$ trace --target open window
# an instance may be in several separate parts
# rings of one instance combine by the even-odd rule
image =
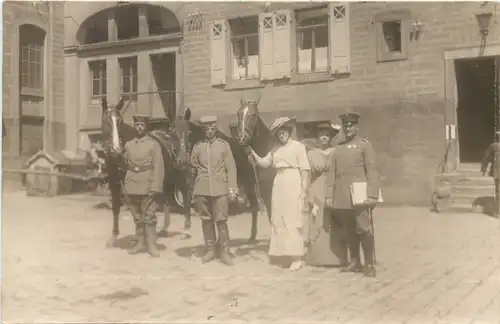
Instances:
[[[125,101],[131,101],[136,102],[137,100],[137,65],[137,57],[128,57],[119,59],[119,62],[121,74],[121,94]]]
[[[89,68],[90,76],[91,84],[90,82],[91,94],[91,100],[92,104],[100,104],[101,98],[106,96],[107,92],[107,77],[106,64],[106,60],[98,60],[89,62]]]
[[[328,23],[329,17],[327,4],[320,7],[304,9],[296,12],[297,58],[297,70],[299,74],[308,73],[327,72],[329,64],[328,55],[328,48],[329,38]]]
[[[377,61],[380,62],[403,60],[407,59],[408,55],[407,51],[408,43],[410,19],[410,15],[408,11],[398,11],[396,12],[389,12],[380,14],[375,17],[377,37]]]
[[[248,17],[240,17],[229,20],[231,39],[231,53],[232,79],[235,80],[258,79],[260,74],[259,71],[259,43],[258,16],[250,16]]]

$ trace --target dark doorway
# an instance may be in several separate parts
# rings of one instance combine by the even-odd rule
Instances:
[[[157,54],[151,55],[151,59],[153,75],[158,93],[157,92],[157,97],[165,115],[167,117],[171,120],[174,120],[176,116],[176,57],[175,53],[163,53],[161,54]]]
[[[495,108],[495,71],[496,57],[480,57],[482,58],[465,59],[455,60],[455,67],[457,82],[458,103],[457,106],[457,121],[459,144],[460,163],[477,163],[481,161],[486,147],[493,141],[498,117],[498,108]]]

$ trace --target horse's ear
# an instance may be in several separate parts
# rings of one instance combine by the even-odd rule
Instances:
[[[124,100],[123,97],[121,97],[119,102],[116,107],[116,110],[119,111],[123,108],[124,104]]]
[[[184,114],[184,119],[186,120],[190,120],[191,118],[191,112],[190,108],[187,108]]]
[[[103,111],[107,110],[108,106],[107,104],[107,100],[106,97],[103,97],[101,101],[101,103]]]

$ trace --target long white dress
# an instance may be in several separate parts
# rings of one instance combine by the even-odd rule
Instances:
[[[305,146],[300,142],[293,140],[289,140],[288,143],[278,148],[269,156],[272,161],[268,161],[276,170],[276,176],[274,180],[272,194],[272,202],[271,206],[272,210],[270,245],[268,254],[273,257],[282,256],[303,256],[305,252],[304,245],[303,231],[304,221],[303,204],[300,198],[301,194],[301,171],[308,171],[310,168]]]

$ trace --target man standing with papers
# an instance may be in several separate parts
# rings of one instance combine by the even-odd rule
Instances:
[[[375,161],[375,154],[371,143],[367,140],[358,136],[358,123],[360,116],[353,113],[347,113],[340,116],[345,138],[339,143],[333,156],[331,168],[327,177],[326,204],[343,219],[350,253],[350,264],[341,270],[345,272],[359,272],[363,271],[366,276],[375,277],[376,273],[374,265],[374,238],[371,217],[371,210],[380,199],[379,177]],[[363,269],[360,257],[360,243],[363,250],[365,265]]]

